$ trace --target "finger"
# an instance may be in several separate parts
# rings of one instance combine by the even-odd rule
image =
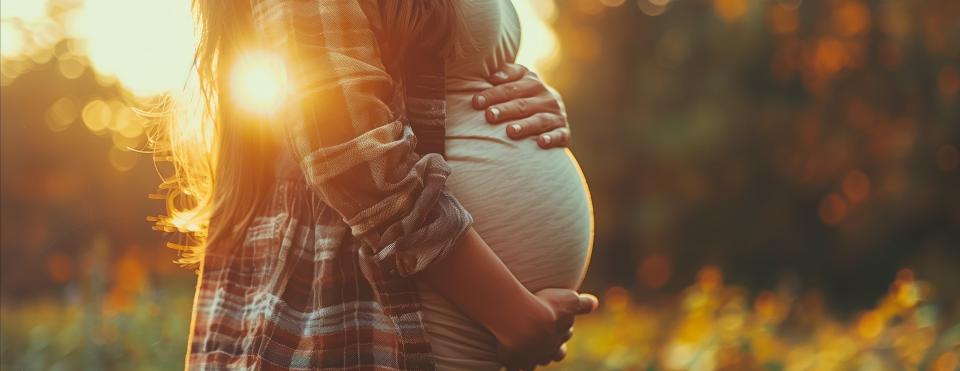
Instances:
[[[556,106],[556,101],[543,96],[535,96],[535,97],[515,99],[491,107],[486,110],[485,115],[488,122],[495,124],[525,118],[537,113],[553,113],[560,114]]]
[[[566,147],[570,145],[570,136],[569,129],[565,127],[561,127],[540,135],[537,139],[537,141],[541,148],[545,149],[557,147]]]
[[[574,332],[573,330],[573,326],[570,326],[566,333],[564,334],[562,342],[565,343],[570,340],[573,336]]]
[[[599,302],[597,297],[591,294],[579,294],[579,306],[578,310],[575,314],[581,315],[584,314],[588,314],[596,310],[599,305]]]
[[[556,328],[559,333],[564,333],[568,331],[574,324],[574,312],[571,311],[569,314],[562,315],[557,318]]]
[[[511,122],[506,128],[508,137],[515,139],[520,139],[552,132],[552,131],[565,127],[565,119],[560,115],[549,113],[536,113],[529,117]],[[561,135],[557,135],[557,139],[563,139]]]
[[[554,361],[561,361],[566,357],[567,353],[567,345],[563,344],[558,350],[556,354],[554,356]]]
[[[514,99],[534,96],[546,90],[545,86],[537,80],[531,78],[509,82],[487,89],[475,95],[472,103],[475,109],[483,109],[492,105],[507,102]]]
[[[519,64],[508,63],[488,77],[489,82],[496,85],[506,82],[519,80],[521,78],[528,72],[527,68]]]

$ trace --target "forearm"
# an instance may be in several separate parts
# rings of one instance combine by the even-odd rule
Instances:
[[[414,277],[431,285],[441,294],[457,306],[466,314],[486,327],[499,339],[503,339],[517,332],[528,331],[527,327],[533,318],[544,315],[544,308],[535,296],[522,285],[472,227],[462,236],[446,257],[419,273]]]

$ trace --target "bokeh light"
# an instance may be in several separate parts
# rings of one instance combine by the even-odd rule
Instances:
[[[601,312],[578,320],[568,358],[558,369],[653,369],[806,370],[856,369],[957,370],[960,309],[955,253],[956,187],[960,167],[957,116],[960,111],[959,2],[952,0],[781,0],[762,2],[747,0],[513,0],[524,28],[518,59],[562,91],[569,109],[574,145],[596,201],[598,239],[584,291],[601,293]],[[172,264],[174,256],[141,220],[159,207],[156,172],[161,171],[144,152],[154,107],[168,94],[195,93],[196,86],[185,87],[195,41],[189,0],[3,0],[0,4],[0,82],[3,89],[4,302],[3,369],[181,369],[195,275]],[[251,51],[236,62],[231,80],[236,104],[257,115],[271,115],[288,94],[282,61],[270,52]],[[201,120],[183,120],[197,141],[210,146],[211,126],[188,126]],[[179,215],[162,230],[198,229],[190,215]]]
[[[48,108],[46,118],[47,124],[52,131],[57,132],[66,130],[79,117],[80,113],[78,105],[76,101],[69,97],[62,97],[55,102]]]

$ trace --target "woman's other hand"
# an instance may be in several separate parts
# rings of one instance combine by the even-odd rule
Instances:
[[[539,365],[546,365],[554,361],[561,361],[566,355],[566,343],[573,335],[574,316],[592,313],[598,306],[598,301],[595,296],[588,294],[580,294],[572,290],[551,288],[538,291],[535,295],[542,306],[539,311],[525,321],[525,325],[514,328],[512,332],[498,338],[499,344],[498,354],[502,363],[510,370],[532,370]]]
[[[507,64],[487,79],[495,86],[474,95],[473,108],[484,111],[487,121],[492,124],[506,124],[507,135],[513,139],[519,139],[537,136],[536,140],[543,149],[568,146],[570,141],[570,133],[563,104],[558,94],[541,81],[536,74],[519,64]]]

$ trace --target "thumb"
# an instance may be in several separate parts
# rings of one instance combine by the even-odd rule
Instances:
[[[599,301],[597,297],[591,294],[587,294],[583,293],[578,295],[579,300],[579,304],[577,309],[574,314],[579,315],[588,314],[596,310],[599,305]]]

